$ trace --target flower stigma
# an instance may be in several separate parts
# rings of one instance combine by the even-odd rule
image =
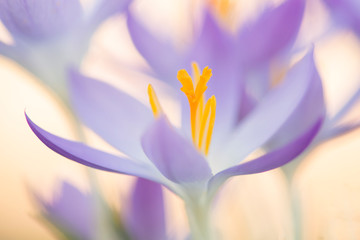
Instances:
[[[192,63],[193,73],[193,77],[192,79],[185,69],[178,70],[177,78],[183,85],[180,90],[185,94],[188,99],[190,110],[190,118],[192,141],[196,148],[205,155],[208,155],[213,130],[215,122],[216,108],[216,100],[215,96],[210,96],[205,105],[205,92],[207,89],[207,83],[210,79],[212,75],[212,70],[207,67],[204,68],[201,74],[197,63]],[[151,84],[148,84],[148,90],[149,102],[155,118],[158,118],[163,112],[160,103],[154,90]]]

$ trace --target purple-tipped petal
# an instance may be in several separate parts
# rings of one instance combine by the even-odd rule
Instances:
[[[311,51],[291,69],[282,83],[268,94],[262,100],[257,106],[242,122],[234,131],[232,135],[224,145],[223,154],[230,160],[218,162],[215,157],[213,164],[221,169],[224,169],[238,163],[242,159],[265,143],[283,126],[300,105],[308,90],[311,86],[311,80],[316,70],[313,59],[313,51]]]
[[[53,224],[72,236],[80,239],[89,240],[94,239],[96,226],[96,214],[93,208],[93,196],[90,194],[86,194],[82,192],[69,183],[67,182],[63,182],[60,192],[56,197],[55,195],[53,202],[49,203],[42,199],[37,197],[40,204],[42,205],[45,217],[50,220]]]
[[[342,23],[347,25],[353,29],[359,36],[360,32],[360,4],[358,0],[323,0],[328,6],[332,12],[335,18]]]
[[[176,183],[189,182],[199,182],[205,180],[211,176],[211,171],[204,157],[195,148],[189,140],[183,138],[170,124],[164,116],[159,119],[147,130],[142,139],[142,145],[145,153],[148,157],[157,167],[164,176]]]
[[[82,22],[82,10],[80,2],[77,0],[63,0],[61,1],[55,0],[2,0],[0,3],[0,19],[6,27],[13,35],[15,37],[23,37],[35,40],[40,40],[51,37],[55,37],[58,35],[71,29]]]
[[[131,239],[138,240],[146,239],[149,240],[166,240],[166,230],[165,215],[163,195],[161,185],[141,178],[140,177],[137,181],[132,193],[130,205],[127,211],[127,217],[123,220],[127,223],[127,227],[131,235]]]
[[[31,119],[26,115],[27,122],[34,133],[44,144],[57,153],[69,159],[79,163],[96,169],[141,177],[156,181],[159,181],[157,177],[158,176],[156,171],[152,171],[153,169],[149,166],[141,164],[132,160],[116,156],[87,146],[81,143],[67,140],[52,134],[44,130],[31,121]]]
[[[151,33],[142,25],[135,18],[129,10],[127,17],[127,24],[130,35],[132,39],[133,43],[139,52],[152,68],[155,73],[163,80],[174,86],[180,86],[176,78],[176,74],[182,65],[182,60],[179,54],[170,43],[162,41],[155,36]]]
[[[239,55],[244,65],[249,69],[260,66],[264,64],[280,53],[285,49],[290,46],[297,36],[303,16],[305,4],[305,0],[287,0],[279,6],[264,12],[256,21],[245,26],[241,32],[239,32],[238,45]]]
[[[325,118],[326,111],[325,100],[324,100],[322,83],[319,75],[316,69],[312,73],[310,86],[307,90],[307,92],[301,101],[299,105],[288,120],[275,136],[269,141],[267,145],[272,149],[277,148],[292,140],[301,134],[312,125],[316,121],[320,118]]]
[[[320,118],[308,129],[299,137],[291,142],[275,150],[260,157],[255,159],[224,170],[218,173],[210,180],[209,184],[209,188],[214,191],[227,179],[232,176],[250,174],[258,173],[268,171],[282,166],[289,162],[295,158],[305,150],[310,144],[318,132],[321,127],[323,119]]]
[[[76,113],[83,123],[104,139],[106,141],[113,146],[129,156],[138,159],[146,159],[141,147],[140,141],[143,133],[153,120],[151,110],[134,98],[121,91],[116,89],[105,83],[82,75],[75,71],[70,71],[70,82],[71,100]]]

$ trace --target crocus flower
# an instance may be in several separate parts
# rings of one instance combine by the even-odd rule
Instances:
[[[0,41],[0,54],[5,56],[13,60],[29,71],[67,102],[68,93],[66,79],[67,67],[78,67],[88,48],[91,36],[100,24],[109,17],[124,10],[131,0],[95,0],[90,12],[84,12],[79,0],[0,0],[0,19],[11,35],[13,39],[13,45],[8,45]]]
[[[206,66],[200,75],[199,68],[194,63],[194,83],[185,70],[178,71],[178,79],[184,86],[180,89],[184,94],[178,101],[188,100],[187,117],[179,130],[171,124],[161,106],[161,102],[156,96],[154,89],[149,85],[148,92],[151,109],[123,92],[117,90],[102,82],[72,72],[70,77],[73,105],[83,122],[109,143],[128,156],[123,157],[98,150],[79,142],[70,141],[54,135],[39,127],[27,115],[27,120],[31,128],[41,141],[54,151],[72,160],[97,169],[142,177],[162,184],[184,199],[187,207],[190,225],[194,239],[210,239],[211,231],[206,229],[208,220],[206,209],[218,188],[231,176],[264,172],[284,165],[301,153],[310,143],[320,128],[323,116],[316,119],[296,138],[260,157],[243,162],[248,155],[265,144],[287,121],[297,111],[308,91],[312,88],[314,79],[317,75],[311,51],[288,72],[284,81],[268,93],[242,121],[238,122],[238,113],[241,107],[239,99],[243,90],[237,85],[232,85],[233,94],[226,92],[231,86],[220,87],[229,83],[220,81],[206,87],[211,78],[212,71]],[[205,97],[205,92],[214,94],[207,101]]]
[[[92,207],[94,199],[90,193],[84,193],[69,183],[64,181],[61,186],[59,194],[55,195],[53,201],[49,202],[37,195],[37,200],[40,204],[43,216],[64,234],[70,238],[81,239],[92,239],[96,234],[96,213]]]
[[[359,1],[355,0],[323,0],[325,3],[329,8],[334,18],[340,23],[351,29],[358,35],[360,34],[360,5]]]
[[[130,237],[130,239],[139,240],[147,239],[152,240],[167,240],[164,208],[163,193],[160,185],[150,181],[138,178],[135,183],[134,190],[131,194],[128,208],[121,212],[120,221],[125,225],[121,227],[121,234],[118,230],[109,228],[118,224],[109,222],[114,220],[111,216],[110,210],[108,206],[103,206],[102,214],[106,213],[107,219],[105,220],[108,225],[106,231],[100,230],[101,238],[112,239],[126,239]],[[50,204],[38,195],[36,197],[42,209],[42,215],[56,228],[69,239],[73,239],[92,240],[99,239],[99,227],[103,226],[98,222],[104,220],[98,218],[98,212],[94,205],[96,198],[95,194],[91,193],[84,193],[69,183],[64,181],[61,187],[60,192]]]

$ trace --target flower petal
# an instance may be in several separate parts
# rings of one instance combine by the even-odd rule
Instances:
[[[360,34],[360,6],[359,1],[355,0],[324,0],[324,1],[328,6],[331,10],[334,15],[334,17],[338,19],[341,22],[347,25],[352,28],[358,34]]]
[[[57,153],[69,159],[90,167],[101,170],[136,176],[159,182],[160,175],[158,173],[153,167],[124,158],[107,153],[87,146],[82,143],[67,140],[52,134],[44,130],[31,121],[29,117],[26,115],[27,122],[34,133],[44,144]]]
[[[224,170],[218,173],[210,180],[209,185],[210,192],[212,193],[217,190],[220,185],[227,179],[232,176],[250,174],[258,173],[268,171],[282,166],[295,158],[305,150],[310,144],[318,132],[322,124],[323,119],[320,118],[298,138],[275,150],[260,157],[255,159],[238,165]]]
[[[142,138],[142,145],[145,153],[148,157],[157,167],[163,175],[172,181],[177,183],[186,182],[198,182],[205,180],[211,176],[211,171],[205,159],[194,147],[191,142],[181,136],[170,124],[164,116],[158,119],[147,131]]]
[[[312,73],[310,81],[311,87],[308,88],[306,93],[299,105],[287,121],[275,135],[271,139],[266,145],[272,149],[277,148],[292,140],[301,134],[307,129],[316,121],[320,118],[325,118],[326,111],[325,100],[324,100],[322,83],[320,77],[316,69]]]
[[[40,40],[51,37],[54,37],[70,29],[80,23],[82,19],[82,10],[80,2],[77,0],[64,0],[60,1],[56,0],[4,0],[0,2],[0,18],[8,30],[12,33],[15,38],[20,37],[24,37],[29,39]]]
[[[48,203],[43,199],[36,195],[38,202],[42,205],[45,217],[51,221],[55,226],[60,227],[64,231],[72,236],[75,236],[80,239],[93,239],[95,236],[96,218],[96,214],[93,208],[93,202],[94,200],[92,195],[83,193],[78,189],[69,183],[67,182],[62,182],[61,190],[58,196],[55,196],[53,203]]]
[[[71,100],[76,113],[83,123],[104,139],[106,141],[113,146],[129,156],[141,160],[146,159],[140,144],[141,137],[146,128],[150,125],[153,118],[151,111],[144,105],[132,97],[121,91],[116,89],[105,83],[82,75],[75,71],[70,71],[70,82]]]
[[[242,31],[239,32],[238,38],[239,56],[241,57],[243,64],[247,66],[247,69],[255,67],[258,67],[267,62],[277,55],[291,44],[295,39],[301,25],[305,4],[305,0],[286,0],[284,3],[277,7],[264,12],[256,21],[245,26]]]
[[[301,103],[311,85],[311,80],[316,70],[313,59],[313,51],[311,51],[291,69],[282,83],[265,96],[257,106],[241,123],[234,131],[227,142],[224,141],[222,155],[217,157],[224,160],[219,162],[215,157],[211,159],[214,167],[221,170],[228,168],[237,163],[242,159],[265,143],[286,123],[289,118]]]
[[[167,240],[166,233],[166,229],[165,214],[163,194],[162,190],[161,185],[141,178],[138,178],[135,186],[132,193],[130,205],[127,211],[127,216],[125,220],[132,239],[164,240]]]
[[[162,41],[155,36],[151,33],[142,25],[135,18],[130,11],[128,11],[127,20],[127,24],[130,35],[133,43],[139,52],[144,58],[152,68],[155,72],[162,80],[167,82],[171,85],[176,86],[180,86],[176,78],[176,74],[182,65],[182,60],[179,54],[170,43]]]

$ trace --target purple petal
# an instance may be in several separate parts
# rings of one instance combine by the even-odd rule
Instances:
[[[147,30],[143,25],[137,21],[129,10],[127,17],[127,24],[130,35],[133,43],[139,52],[144,58],[152,68],[159,76],[163,81],[167,81],[170,85],[180,86],[176,78],[177,71],[179,70],[182,65],[182,59],[171,44],[167,42],[163,42],[154,35]]]
[[[39,40],[59,35],[77,25],[82,21],[82,10],[80,2],[77,0],[64,0],[60,1],[56,0],[2,0],[0,3],[0,18],[8,30],[12,33],[14,37],[25,37],[30,39]]]
[[[286,48],[295,40],[301,24],[305,5],[305,0],[286,0],[284,3],[277,7],[264,12],[255,22],[249,24],[239,33],[238,44],[239,55],[242,60],[243,64],[247,66],[247,69],[251,68],[258,67],[267,62],[280,53]]]
[[[32,130],[35,134],[44,144],[57,153],[69,159],[77,162],[86,166],[106,171],[119,173],[141,177],[156,181],[158,181],[157,172],[152,171],[151,167],[132,161],[132,160],[116,156],[87,146],[81,143],[67,140],[54,135],[44,130],[31,121],[29,117],[26,115],[27,122]]]
[[[96,219],[96,214],[93,208],[93,196],[89,194],[85,194],[79,190],[69,183],[63,182],[59,195],[55,197],[53,203],[47,203],[42,199],[38,197],[38,199],[44,210],[45,217],[52,221],[54,225],[59,226],[60,228],[73,236],[75,236],[80,239],[93,239],[95,235]]]
[[[141,178],[137,179],[135,187],[133,189],[130,205],[127,211],[127,216],[125,220],[132,239],[136,239],[140,240],[142,239],[153,240],[166,240],[166,230],[165,215],[163,195],[161,185]]]
[[[324,1],[328,6],[331,10],[335,17],[336,18],[341,22],[351,27],[358,34],[360,34],[360,4],[358,0],[324,0]]]
[[[258,173],[268,171],[282,166],[289,162],[295,158],[305,150],[310,144],[318,132],[322,124],[323,119],[320,118],[308,129],[301,136],[289,143],[279,148],[256,159],[238,165],[227,169],[218,173],[210,180],[209,184],[209,188],[213,191],[219,187],[225,180],[232,176],[250,174]]]
[[[234,131],[227,142],[223,144],[224,148],[221,154],[226,156],[227,161],[216,161],[216,157],[212,159],[215,166],[224,169],[238,163],[239,160],[245,158],[249,154],[264,144],[282,127],[296,110],[301,103],[311,85],[311,80],[316,70],[313,59],[313,50],[300,61],[293,67],[292,67],[284,80],[284,82],[267,94],[257,106],[241,123]]]
[[[105,83],[82,75],[75,71],[70,71],[70,82],[71,100],[76,113],[83,123],[95,132],[110,144],[129,156],[139,159],[146,159],[141,147],[140,141],[143,133],[153,120],[151,110],[134,98],[121,91],[116,89]]]
[[[326,113],[326,108],[323,94],[323,90],[322,83],[320,77],[316,69],[312,72],[311,81],[311,87],[308,88],[306,93],[299,105],[288,120],[275,136],[271,139],[267,145],[271,148],[277,148],[292,140],[301,134],[312,125],[316,121],[320,118],[324,118]]]
[[[142,139],[142,145],[145,153],[148,157],[157,167],[164,176],[176,183],[201,181],[205,180],[211,176],[211,171],[204,157],[194,147],[191,142],[181,136],[170,124],[165,117],[161,117],[152,125],[144,135]]]

